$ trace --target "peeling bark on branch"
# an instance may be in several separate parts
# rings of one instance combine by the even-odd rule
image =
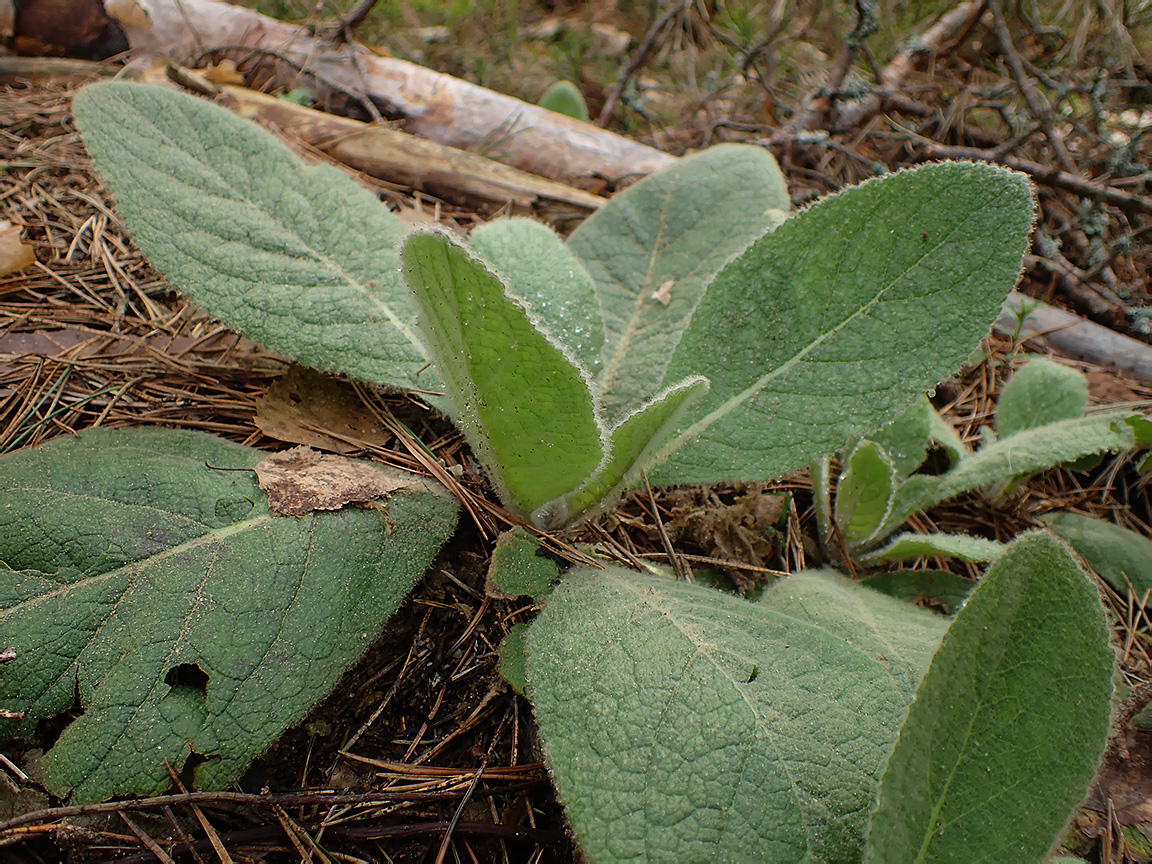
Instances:
[[[331,88],[364,98],[405,119],[405,130],[465,151],[487,146],[486,155],[517,168],[548,178],[614,184],[631,177],[642,176],[673,163],[676,157],[594,126],[406,61],[376,55],[357,43],[334,45],[310,34],[307,30],[216,0],[107,0],[108,12],[120,22],[134,51],[185,63],[226,47],[233,59],[253,49],[303,70],[288,86]]]

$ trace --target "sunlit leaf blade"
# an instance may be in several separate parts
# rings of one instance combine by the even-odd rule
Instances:
[[[67,712],[78,694],[82,710],[45,757],[44,779],[51,792],[83,803],[125,794],[159,794],[171,783],[165,761],[180,772],[193,754],[207,758],[193,769],[198,787],[218,790],[236,779],[245,765],[322,698],[377,635],[455,525],[455,500],[413,477],[415,485],[392,494],[381,510],[352,508],[297,517],[272,516],[251,470],[266,454],[197,432],[154,430],[94,430],[0,458],[0,644],[14,647],[16,658],[0,668],[0,706],[27,714],[24,721],[3,720],[3,736],[28,733],[39,720]]]
[[[471,248],[494,268],[514,296],[523,301],[535,321],[544,323],[552,337],[566,348],[577,361],[595,378],[601,368],[604,331],[599,304],[590,275],[557,234],[543,223],[524,218],[508,218],[490,221],[475,228],[469,238]]]
[[[870,829],[866,861],[870,864],[969,864],[973,862],[1040,862],[1089,786],[1108,737],[1114,659],[1105,616],[1096,588],[1061,543],[1049,534],[1036,532],[1021,536],[986,574],[954,621],[922,681],[884,775]]]
[[[604,368],[599,379],[606,416],[613,422],[660,390],[665,367],[708,282],[730,257],[743,250],[751,241],[781,220],[791,205],[786,186],[776,161],[763,147],[729,144],[707,149],[645,179],[617,195],[579,227],[569,239],[570,248],[591,272],[600,301],[606,333]],[[695,374],[690,370],[667,383]]]
[[[623,493],[640,479],[642,472],[650,466],[650,462],[673,433],[679,417],[689,403],[707,391],[708,381],[696,376],[670,388],[624,419],[609,434],[608,457],[598,472],[582,487],[564,498],[557,513],[569,522],[590,517],[615,505]]]
[[[802,861],[856,864],[861,856],[866,812],[912,691],[906,672],[924,662],[900,657],[901,640],[930,620],[942,628],[943,618],[860,589],[840,612],[822,606],[843,600],[839,581],[827,599],[798,582],[784,601],[803,610],[804,620],[706,588],[611,568],[601,571],[580,569],[565,576],[528,634],[528,681],[548,762],[580,845],[589,862],[738,860],[785,864]],[[882,643],[893,653],[878,661],[876,643],[867,637],[870,620],[909,625],[907,632]],[[830,629],[820,626],[822,610],[829,612]]]
[[[446,387],[446,398],[454,412],[453,418],[481,461],[506,507],[523,518],[531,518],[538,508],[581,485],[600,465],[604,449],[588,381],[564,351],[536,328],[524,308],[506,295],[504,285],[482,262],[443,233],[416,233],[406,240],[401,254],[405,274],[420,307],[419,325]]]
[[[725,267],[706,291],[665,373],[671,381],[691,373],[706,375],[713,384],[709,395],[692,406],[682,434],[690,441],[655,472],[663,482],[698,482],[775,477],[839,447],[851,436],[875,429],[959,366],[989,328],[1019,273],[1034,213],[1030,187],[1025,176],[987,165],[942,162],[870,181],[820,201],[760,239]]]
[[[398,387],[436,390],[436,377],[417,373],[427,363],[414,324],[414,306],[398,271],[398,245],[404,230],[402,222],[368,191],[328,165],[307,167],[269,133],[204,99],[160,87],[108,81],[81,89],[74,98],[74,111],[86,145],[135,241],[171,284],[233,328],[308,365]]]
[[[999,438],[1005,438],[1017,432],[1064,420],[1079,418],[1087,407],[1089,394],[1086,377],[1076,369],[1042,358],[1034,358],[1015,373],[1002,390],[997,406],[996,417],[996,430]]]

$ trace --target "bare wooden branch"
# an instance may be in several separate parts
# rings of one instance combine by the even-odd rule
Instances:
[[[355,43],[337,46],[312,36],[306,29],[215,0],[137,0],[145,15],[119,20],[134,52],[183,62],[219,45],[236,46],[233,55],[242,54],[245,47],[275,53],[306,72],[281,82],[286,87],[301,86],[320,96],[317,80],[346,92],[360,93],[391,114],[403,118],[406,131],[461,150],[483,150],[489,157],[531,173],[555,179],[617,183],[630,177],[642,176],[674,163],[675,157],[617,134],[403,60],[380,56]]]
[[[895,95],[920,60],[935,53],[958,34],[964,32],[982,14],[985,0],[963,0],[942,16],[919,37],[908,41],[903,49],[885,66],[878,84],[878,91],[858,99],[841,105],[835,115],[834,128],[857,128],[881,110],[886,98]]]
[[[475,154],[461,151],[391,128],[327,114],[242,87],[220,84],[222,102],[240,115],[273,125],[345,164],[378,178],[405,185],[456,203],[490,213],[507,206],[518,215],[533,215],[562,228],[586,217],[606,202],[600,196],[516,169]]]
[[[999,5],[998,0],[987,0],[987,4],[993,20],[993,30],[1009,68],[1012,77],[1031,114],[1039,124],[1054,151],[1064,171],[1076,175],[1077,168],[1065,145],[1063,133],[1054,125],[1051,108],[1032,84],[1023,67],[1022,59],[1015,48]]]
[[[1027,174],[1039,183],[1059,188],[1118,207],[1123,210],[1152,213],[1152,198],[1133,194],[1083,178],[1047,165],[1016,157],[999,155],[997,151],[929,143],[917,151],[917,159],[923,161],[942,159],[956,159],[995,162]]]
[[[1146,383],[1152,383],[1152,347],[1144,343],[1017,292],[1013,291],[1009,296],[994,328],[1003,335],[1037,342],[1064,356],[1115,369],[1127,376]]]

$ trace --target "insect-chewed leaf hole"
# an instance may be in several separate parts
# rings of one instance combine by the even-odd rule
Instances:
[[[209,679],[209,675],[202,670],[198,664],[186,663],[171,667],[165,676],[165,683],[174,688],[179,687],[186,687],[195,689],[206,695],[206,690]]]

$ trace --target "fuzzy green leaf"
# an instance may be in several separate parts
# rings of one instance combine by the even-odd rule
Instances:
[[[159,429],[91,431],[5,456],[0,463],[0,644],[16,648],[16,658],[0,669],[0,706],[27,713],[25,722],[3,721],[4,737],[29,733],[38,720],[67,712],[78,694],[82,713],[67,727],[45,759],[45,783],[54,793],[84,803],[116,795],[161,793],[170,782],[165,759],[179,772],[194,753],[207,758],[193,772],[200,788],[219,789],[235,780],[247,763],[321,699],[374,639],[455,525],[456,501],[414,477],[413,486],[394,493],[380,510],[352,508],[297,517],[273,516],[253,475],[250,470],[267,454],[199,433]]]
[[[541,96],[538,104],[544,108],[583,121],[589,121],[588,109],[584,97],[578,88],[573,82],[566,80],[559,80],[550,85]]]
[[[1082,799],[1095,772],[1108,735],[1114,661],[1104,611],[1094,586],[1058,539],[1036,532],[1020,537],[987,573],[951,626],[917,692],[880,787],[879,802],[871,822],[866,860],[870,864],[901,864],[1042,861],[1075,805]]]
[[[930,438],[944,450],[953,465],[959,462],[969,454],[970,450],[957,433],[951,424],[940,415],[934,407],[930,406],[929,422]]]
[[[312,366],[397,387],[434,390],[440,385],[433,375],[418,373],[427,362],[414,323],[415,307],[398,271],[398,246],[405,226],[369,192],[329,165],[307,167],[270,133],[205,100],[161,87],[108,81],[86,87],[75,95],[74,110],[85,144],[134,238],[149,259],[175,287],[243,334]]]
[[[493,550],[486,581],[486,594],[497,598],[512,599],[526,595],[538,600],[546,594],[559,575],[560,565],[552,558],[539,555],[541,547],[536,538],[529,532],[518,526],[499,535]]]
[[[621,421],[609,434],[609,456],[596,474],[583,486],[559,502],[556,522],[569,523],[594,516],[615,505],[622,494],[635,483],[673,433],[680,417],[690,402],[708,391],[707,379],[695,377],[670,388]]]
[[[975,583],[947,571],[923,570],[893,570],[861,579],[860,584],[893,597],[918,604],[926,603],[943,608],[948,614],[952,614],[962,606]]]
[[[727,260],[781,220],[791,205],[784,179],[773,157],[763,148],[748,145],[726,144],[707,149],[643,180],[615,196],[569,237],[569,247],[591,272],[603,312],[606,337],[603,368],[599,381],[606,416],[614,422],[660,390],[666,365],[706,286]],[[691,371],[666,381],[667,384],[695,374]]]
[[[1044,358],[1034,358],[1016,372],[1004,387],[998,402],[996,417],[996,430],[999,438],[1005,438],[1015,433],[1060,421],[1079,418],[1087,407],[1089,394],[1086,376],[1077,370]]]
[[[504,505],[522,518],[532,518],[539,508],[582,484],[599,467],[604,450],[588,381],[564,350],[535,327],[524,307],[506,295],[503,283],[478,259],[443,233],[415,233],[405,242],[401,256],[407,278],[420,306],[419,326],[446,386],[446,397],[456,421],[493,482]]]
[[[1152,540],[1123,527],[1095,518],[1072,512],[1059,512],[1040,517],[1045,524],[1068,543],[1095,571],[1123,596],[1127,596],[1130,586],[1138,599],[1152,588]]]
[[[879,531],[890,511],[897,482],[897,469],[885,450],[874,442],[865,440],[858,443],[846,456],[844,469],[838,480],[835,510],[835,520],[849,549],[863,547]]]
[[[1034,214],[1031,189],[1025,176],[987,165],[943,162],[872,180],[822,200],[759,239],[719,273],[697,308],[665,373],[671,381],[692,373],[710,378],[711,392],[692,407],[681,434],[688,442],[655,472],[662,483],[769,479],[805,464],[816,456],[842,447],[850,436],[877,428],[959,366],[989,328],[1019,273]]]
[[[778,581],[766,592],[760,604],[822,628],[878,661],[886,668],[907,702],[911,702],[920,681],[950,623],[944,617],[911,608],[907,603],[879,593],[834,571],[806,571]]]
[[[595,378],[601,369],[604,334],[602,318],[592,279],[585,268],[556,233],[543,223],[524,218],[506,218],[486,223],[474,229],[469,239],[472,249],[492,266],[513,295],[524,304],[535,322],[543,325],[554,340],[565,347],[582,367]]]
[[[925,657],[904,658],[901,653],[930,654],[929,631],[946,623],[929,613],[819,575],[785,581],[775,599],[757,605],[705,588],[611,568],[601,571],[578,569],[564,577],[528,634],[528,683],[540,726],[546,756],[582,850],[590,862],[740,860],[782,864],[801,861],[857,864],[862,850],[864,822],[877,780],[906,709],[915,670]],[[773,601],[789,607],[805,620],[770,608]]]
[[[975,453],[966,457],[947,473],[937,476],[914,475],[899,488],[892,511],[879,537],[891,532],[915,512],[967,492],[1020,476],[1025,476],[1091,455],[1110,451],[1119,452],[1131,448],[1135,440],[1129,414],[1121,412],[1088,416],[1062,421],[1023,431],[985,446]]]
[[[922,465],[925,459],[928,445],[932,437],[932,424],[931,420],[933,409],[927,398],[922,396],[894,420],[868,435],[868,439],[880,445],[892,460],[899,476],[906,477]]]
[[[907,534],[900,535],[881,549],[857,556],[858,562],[867,566],[882,562],[906,561],[921,557],[932,557],[939,556],[959,559],[971,562],[984,562],[993,561],[1001,555],[1006,547],[999,542],[969,535],[936,533],[930,534]]]

